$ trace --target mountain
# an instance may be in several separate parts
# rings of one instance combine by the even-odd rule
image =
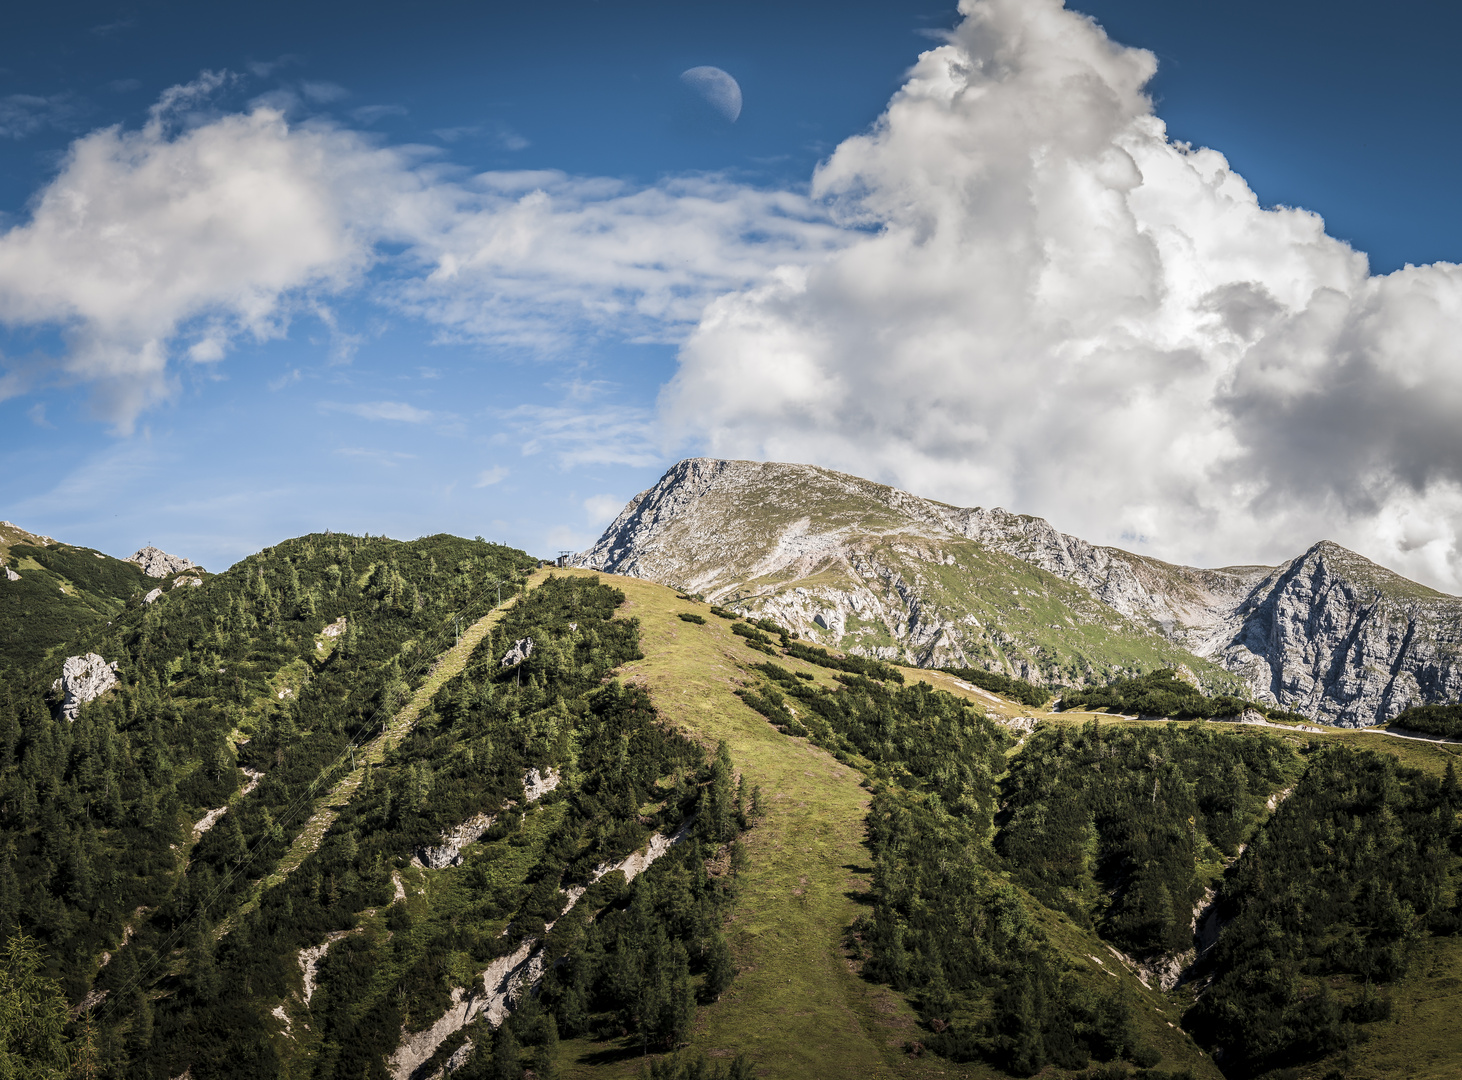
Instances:
[[[118,614],[130,599],[138,598],[157,585],[140,567],[96,550],[62,543],[49,537],[33,534],[5,520],[0,523],[0,674],[37,661],[51,649]]]
[[[997,509],[959,508],[816,466],[689,458],[633,500],[576,565],[669,583],[743,610],[768,614],[809,638],[857,653],[930,666],[976,666],[1054,685],[1080,685],[1164,666],[1185,665],[1209,691],[1239,688],[1255,699],[1344,727],[1383,723],[1407,707],[1462,697],[1462,601],[1408,581],[1332,543],[1323,542],[1281,567],[1188,568],[1062,534],[1043,519]]]
[[[1451,747],[1355,731],[1133,721],[1083,711],[1042,715],[944,673],[819,653],[766,619],[754,624],[646,579],[541,567],[523,552],[443,535],[410,541],[319,533],[278,543],[201,582],[133,602],[0,678],[0,1017],[0,1068],[38,1074],[68,1053],[77,1073],[119,1080],[159,1077],[413,1080],[546,1077],[732,1080],[858,1075],[1243,1080],[1264,1075],[1451,1076],[1462,987],[1462,833]],[[67,655],[105,664],[108,684],[68,711],[46,696]],[[1073,584],[1001,552],[981,564],[1032,591],[1104,606]]]

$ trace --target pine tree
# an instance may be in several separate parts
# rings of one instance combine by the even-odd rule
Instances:
[[[523,1070],[521,1066],[521,1049],[510,1024],[504,1022],[498,1030],[494,1043],[491,1064],[488,1074],[490,1080],[521,1080]]]
[[[713,934],[706,956],[704,985],[702,990],[703,998],[708,1003],[717,1000],[731,984],[737,973],[728,943],[720,930]]]
[[[9,939],[4,948],[4,959],[0,966],[0,1076],[34,1078],[38,1080],[60,1079],[65,1073],[68,1052],[64,1032],[68,1017],[68,1004],[59,983],[42,975],[43,960],[39,946],[29,937],[18,935]]]
[[[559,1039],[558,1027],[554,1018],[550,1013],[545,1019],[543,1026],[543,1038],[534,1055],[534,1073],[537,1080],[558,1080],[559,1072],[557,1066]]]

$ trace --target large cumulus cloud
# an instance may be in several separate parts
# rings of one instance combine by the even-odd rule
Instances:
[[[964,0],[964,19],[945,45],[924,54],[871,132],[845,141],[815,174],[814,191],[859,238],[818,265],[787,270],[776,281],[717,299],[682,352],[680,372],[661,398],[667,422],[717,454],[811,461],[870,475],[938,497],[1044,514],[1069,531],[1170,558],[1209,564],[1285,558],[1327,535],[1434,584],[1457,589],[1462,498],[1462,269],[1444,264],[1369,277],[1366,257],[1326,234],[1320,217],[1300,209],[1264,208],[1220,153],[1170,141],[1143,88],[1156,69],[1152,54],[1113,43],[1094,22],[1052,0]]]

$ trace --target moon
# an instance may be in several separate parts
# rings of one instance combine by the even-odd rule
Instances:
[[[742,96],[741,89],[735,78],[722,69],[712,66],[699,66],[687,70],[680,75],[681,81],[698,94],[728,121],[734,123],[738,118],[742,108]]]

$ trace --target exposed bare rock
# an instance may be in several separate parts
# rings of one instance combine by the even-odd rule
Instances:
[[[163,595],[163,590],[160,588],[154,588],[143,597],[143,602],[149,605],[153,603]]]
[[[441,845],[418,849],[416,857],[420,864],[427,869],[439,869],[462,864],[461,850],[480,839],[491,827],[496,816],[479,813],[449,832],[443,833]],[[531,803],[555,789],[560,784],[561,772],[550,768],[541,774],[536,767],[528,769],[524,776],[525,800]]]
[[[561,772],[550,767],[545,773],[540,774],[539,770],[535,767],[528,770],[524,777],[525,795],[527,801],[534,802],[550,792],[556,789],[560,782]]]
[[[1043,519],[996,509],[954,507],[814,466],[688,458],[671,468],[654,487],[634,498],[577,565],[659,581],[748,613],[767,615],[810,639],[858,654],[928,666],[984,667],[1042,683],[1077,685],[1131,672],[1139,644],[1206,690],[1241,690],[1256,699],[1343,727],[1386,722],[1408,706],[1462,699],[1462,600],[1419,586],[1328,541],[1279,567],[1241,566],[1205,569],[1177,566],[1061,533]],[[1018,566],[1035,567],[1050,577],[1033,578]]]
[[[6,580],[11,581],[17,581],[21,580],[21,576],[9,567],[4,567]]]
[[[170,554],[150,545],[140,549],[124,561],[136,563],[149,577],[162,578],[180,571],[196,567],[191,560]]]
[[[448,833],[443,834],[441,845],[422,848],[416,852],[416,856],[422,865],[429,869],[441,869],[460,864],[462,860],[461,849],[478,840],[488,831],[495,819],[495,815],[477,814]]]
[[[427,1029],[416,1033],[402,1032],[402,1041],[387,1064],[394,1080],[408,1080],[436,1051],[446,1039],[482,1015],[493,1029],[498,1027],[541,979],[545,966],[540,939],[529,937],[512,953],[494,960],[481,974],[471,991],[458,987],[451,991],[451,1004],[446,1013]],[[655,834],[644,851],[634,853],[619,862],[600,865],[591,877],[594,882],[610,873],[620,870],[629,881],[687,837],[693,821],[686,821],[674,835]],[[587,891],[582,886],[568,889],[565,915]]]
[[[324,943],[302,949],[296,958],[301,970],[303,997],[306,1007],[310,1004],[317,985],[319,967],[332,945],[358,930],[347,930],[330,933]]]
[[[510,667],[523,662],[531,656],[534,648],[534,641],[529,637],[515,641],[513,646],[502,658],[501,667]]]
[[[341,615],[338,619],[324,627],[321,632],[323,636],[330,638],[340,637],[344,634],[347,627],[347,616]]]
[[[69,721],[74,721],[82,705],[95,699],[118,684],[117,663],[108,664],[100,655],[89,653],[84,656],[72,656],[64,662],[62,675],[52,685],[52,691],[59,690],[63,695],[61,710],[63,716]]]
[[[196,576],[187,575],[176,578],[171,587],[175,589],[183,586],[198,587],[204,583],[201,578]]]

